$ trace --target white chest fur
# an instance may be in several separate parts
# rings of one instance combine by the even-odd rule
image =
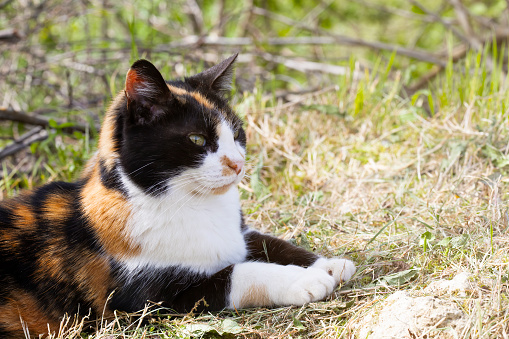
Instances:
[[[184,195],[180,193],[170,194],[162,198],[154,198],[142,193],[134,186],[127,184],[132,206],[132,216],[128,236],[141,250],[139,254],[133,257],[121,259],[130,271],[145,267],[151,267],[160,268],[170,266],[178,266],[188,268],[194,271],[212,274],[231,264],[242,262],[245,258],[247,252],[243,235],[240,228],[241,219],[239,195],[237,187],[233,187],[223,195],[197,196]]]

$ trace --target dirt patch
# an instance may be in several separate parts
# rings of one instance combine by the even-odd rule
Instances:
[[[459,337],[467,321],[467,315],[453,302],[428,296],[413,297],[407,291],[398,291],[376,306],[361,319],[357,326],[357,338],[375,338],[379,339],[390,338],[412,338],[431,336],[437,336],[441,338],[455,338]]]

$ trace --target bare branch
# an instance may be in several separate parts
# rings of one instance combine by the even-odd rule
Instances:
[[[470,41],[474,43],[472,47],[477,48],[481,47],[479,41],[475,37],[475,33],[472,28],[469,22],[467,11],[463,6],[459,0],[448,0],[453,5],[455,10],[456,16],[459,22],[467,37],[469,37]]]
[[[6,157],[14,154],[22,150],[27,147],[29,147],[32,143],[44,140],[48,137],[48,132],[44,129],[42,127],[38,126],[25,133],[12,143],[5,147],[4,149],[0,150],[0,160]]]
[[[374,41],[372,42],[360,39],[351,38],[351,37],[333,34],[324,30],[318,29],[318,33],[334,38],[335,43],[349,45],[373,48],[378,50],[393,51],[398,54],[419,60],[445,66],[446,62],[442,60],[430,53],[425,51],[406,48],[398,45],[392,45]],[[283,23],[301,28],[313,33],[317,31],[317,29],[293,20],[289,18],[266,10],[258,7],[254,7],[252,12],[258,15],[266,16]]]
[[[333,45],[340,44],[365,47],[392,52],[393,50],[398,54],[422,61],[445,66],[447,61],[441,59],[437,56],[426,51],[406,48],[401,46],[388,44],[374,41],[372,42],[339,35],[332,35],[328,36],[296,37],[271,38],[263,42],[272,45],[286,45],[297,44],[320,45]],[[176,48],[182,48],[199,45],[226,46],[250,46],[256,43],[250,37],[242,37],[236,38],[208,36],[204,37],[196,36],[188,36],[181,40],[155,49],[159,51],[167,51]]]
[[[287,59],[283,57],[279,56],[275,56],[265,52],[262,56],[265,60],[278,63],[295,70],[306,73],[307,72],[318,72],[336,75],[350,75],[350,68],[346,67],[329,64],[314,62],[303,60],[297,60]],[[364,74],[354,71],[353,78],[356,80],[362,79],[363,75]]]
[[[0,107],[0,120],[7,120],[19,122],[38,126],[45,127],[49,126],[49,119],[40,116],[27,114],[28,113],[22,112]],[[76,130],[82,132],[86,132],[89,130],[88,126],[83,124],[75,123],[73,127],[64,128],[64,130],[69,130],[71,131]],[[56,121],[59,123],[64,123],[61,121]]]
[[[432,12],[425,7],[417,1],[415,0],[410,0],[411,3],[420,9],[434,19],[435,22],[439,22],[440,23],[445,27],[453,32],[460,40],[464,41],[468,41],[464,34],[460,31],[448,21],[447,21],[438,14]]]
[[[193,28],[194,32],[199,35],[203,34],[204,25],[202,12],[196,0],[187,0],[185,3],[184,12],[189,15]]]
[[[9,43],[15,43],[19,41],[23,38],[23,35],[18,32],[17,30],[13,29],[3,29],[5,30],[0,30],[0,42]]]

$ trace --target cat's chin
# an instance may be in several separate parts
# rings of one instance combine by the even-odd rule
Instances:
[[[232,183],[217,187],[210,187],[206,189],[202,188],[194,191],[191,193],[198,195],[220,195],[224,194],[230,190],[231,188],[237,184],[236,182],[232,182]]]
[[[211,189],[210,192],[214,195],[221,195],[227,192],[234,184],[235,183],[232,183],[219,187]]]

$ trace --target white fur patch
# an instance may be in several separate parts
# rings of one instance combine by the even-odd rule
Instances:
[[[228,185],[237,185],[243,178],[245,171],[243,166],[242,170],[238,175],[233,173],[229,175],[223,175],[223,171],[225,166],[222,162],[222,158],[225,157],[229,158],[233,162],[244,162],[245,156],[245,150],[240,143],[234,140],[233,132],[228,124],[223,121],[218,127],[218,148],[216,152],[208,154],[199,168],[187,170],[186,174],[195,179],[204,189],[209,188],[219,188]]]
[[[349,260],[345,259],[335,258],[327,259],[329,258],[320,258],[310,267],[321,269],[325,271],[330,275],[334,277],[336,285],[342,282],[346,282],[352,277],[356,270],[356,268],[353,262]]]
[[[222,155],[234,160],[244,159],[245,151],[234,139],[232,130],[226,123],[222,123],[220,128],[219,145],[217,152],[208,154],[199,168],[187,170],[167,182],[168,192],[156,197],[147,195],[132,182],[125,173],[119,170],[122,182],[129,195],[129,200],[132,206],[132,215],[129,226],[129,237],[135,245],[139,246],[141,253],[134,257],[120,258],[129,271],[147,267],[161,268],[171,266],[185,267],[197,272],[212,274],[231,264],[244,261],[247,253],[246,245],[241,230],[241,209],[237,185],[243,177],[244,169],[238,174],[233,173],[223,174]],[[224,194],[212,194],[212,190],[227,186]]]
[[[311,267],[307,268],[291,265],[284,266],[270,263],[250,262],[235,265],[232,276],[230,297],[228,307],[232,309],[256,306],[289,305],[302,305],[311,302],[320,300],[331,294],[335,286],[335,279],[323,270]]]

